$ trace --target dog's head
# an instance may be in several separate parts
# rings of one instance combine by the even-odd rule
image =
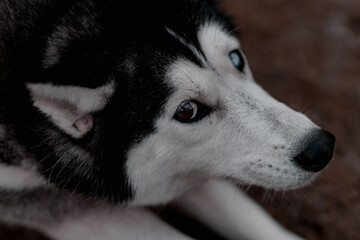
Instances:
[[[39,81],[29,78],[25,84],[32,100],[31,117],[18,120],[27,127],[17,127],[18,135],[37,158],[43,174],[59,186],[117,201],[126,200],[135,204],[151,204],[165,202],[174,198],[198,182],[208,178],[231,179],[244,183],[277,189],[288,189],[307,184],[332,159],[334,136],[318,127],[302,114],[294,111],[271,97],[254,82],[250,69],[230,21],[218,11],[211,1],[181,1],[165,3],[168,7],[144,6],[147,11],[142,11],[133,6],[110,6],[102,7],[78,4],[70,10],[48,36],[42,52],[42,67],[37,74]]]

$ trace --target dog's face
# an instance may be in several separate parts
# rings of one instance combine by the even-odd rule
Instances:
[[[33,101],[33,107],[41,113],[34,113],[41,122],[41,127],[35,120],[25,120],[30,127],[20,135],[33,134],[31,139],[25,136],[23,141],[37,157],[44,175],[60,186],[117,201],[127,200],[133,204],[155,204],[171,200],[199,182],[209,178],[230,179],[239,183],[260,185],[267,188],[282,189],[294,188],[308,183],[331,160],[334,141],[333,135],[322,130],[302,114],[294,111],[272,98],[254,82],[249,66],[228,20],[216,10],[215,6],[205,1],[201,3],[191,1],[181,4],[181,10],[167,14],[167,22],[155,22],[145,36],[129,27],[126,40],[108,37],[88,39],[77,35],[76,41],[66,37],[69,32],[62,32],[66,26],[58,29],[49,37],[42,62],[45,76],[51,76],[52,81],[27,82],[26,86]],[[100,35],[97,31],[91,30],[91,34]],[[122,41],[120,45],[115,44],[116,40]]]
[[[287,189],[299,187],[310,182],[315,176],[317,171],[323,168],[331,158],[333,145],[333,138],[330,134],[323,132],[303,114],[294,111],[270,96],[254,82],[250,69],[236,37],[232,35],[218,22],[209,21],[200,26],[197,35],[201,48],[201,52],[171,29],[167,29],[170,35],[189,48],[198,59],[200,66],[184,58],[178,58],[171,63],[165,76],[166,83],[173,87],[173,91],[166,101],[162,113],[155,122],[155,132],[147,137],[129,152],[129,159],[127,163],[128,175],[138,192],[135,196],[135,203],[148,203],[165,200],[178,194],[179,190],[193,185],[202,178],[214,178],[227,179],[241,183],[252,184],[275,189]],[[308,160],[298,158],[308,151],[312,151]],[[306,150],[310,145],[320,149]],[[303,161],[311,161],[304,164]]]

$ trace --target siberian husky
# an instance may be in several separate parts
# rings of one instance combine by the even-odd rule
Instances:
[[[302,114],[290,109],[267,94],[254,80],[230,19],[218,10],[217,4],[211,0],[146,1],[127,3],[114,0],[2,0],[0,7],[0,222],[29,227],[43,232],[53,239],[65,240],[118,239],[174,240],[190,238],[165,222],[146,208],[172,202],[226,239],[268,239],[287,240],[302,239],[283,228],[232,183],[247,184],[282,190],[293,189],[311,182],[332,158],[335,139],[332,134],[320,128]]]

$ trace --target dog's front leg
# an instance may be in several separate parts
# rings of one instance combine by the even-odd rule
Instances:
[[[236,187],[229,183],[212,180],[207,182],[199,187],[193,190],[177,201],[175,204],[187,213],[228,239],[235,240],[247,239],[248,240],[267,240],[271,239],[284,240],[300,240],[301,238],[288,231],[271,218],[271,216],[267,213],[255,202],[244,193]]]
[[[189,237],[178,231],[163,221],[157,216],[148,210],[141,208],[130,208],[120,209],[114,208],[112,209],[97,209],[89,210],[85,213],[75,218],[73,217],[66,219],[54,225],[47,226],[43,226],[42,230],[55,239],[60,240],[133,240],[192,240]]]

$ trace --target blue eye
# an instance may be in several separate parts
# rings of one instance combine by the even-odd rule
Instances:
[[[240,50],[234,50],[229,53],[229,56],[235,67],[239,70],[243,72],[245,64],[245,63],[244,59],[239,51]]]

